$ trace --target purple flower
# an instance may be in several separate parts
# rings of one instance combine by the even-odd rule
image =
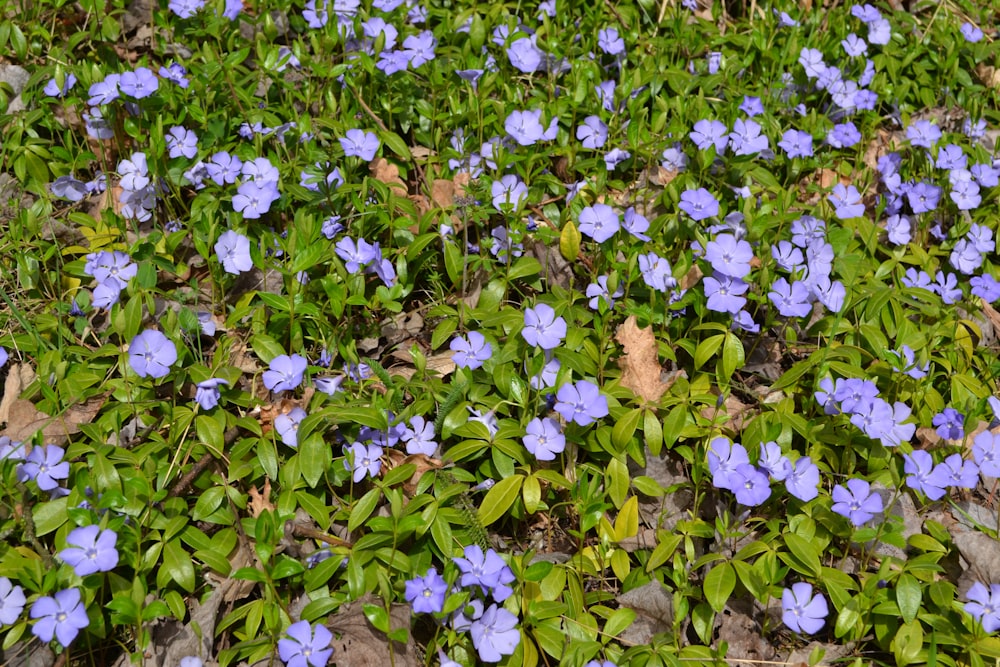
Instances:
[[[145,67],[139,67],[131,72],[126,72],[121,75],[118,85],[121,92],[137,99],[143,99],[153,94],[158,88],[158,80],[155,74],[149,69]]]
[[[243,163],[238,157],[230,155],[228,152],[222,151],[214,153],[209,162],[204,165],[210,178],[219,185],[230,184],[235,183],[242,171]]]
[[[88,191],[85,183],[77,179],[71,175],[65,175],[58,178],[50,184],[49,189],[56,196],[74,202],[78,202],[88,195]]]
[[[975,462],[963,459],[961,454],[956,453],[949,456],[937,466],[941,471],[941,481],[946,483],[947,486],[954,486],[960,488],[970,489],[975,488],[978,481],[979,470]]]
[[[61,447],[49,444],[32,448],[29,454],[25,457],[24,462],[17,467],[16,474],[19,481],[25,482],[33,479],[41,491],[51,491],[59,487],[59,480],[67,479],[70,471],[69,463],[62,460],[65,452]]]
[[[427,29],[418,34],[405,37],[403,44],[403,51],[409,61],[410,66],[417,68],[435,58],[435,52],[436,40],[432,32]]]
[[[12,585],[11,581],[6,577],[0,577],[0,625],[11,625],[15,624],[23,611],[26,601],[22,586],[16,585]]]
[[[43,90],[44,94],[53,97],[64,97],[74,87],[77,82],[76,76],[71,73],[66,73],[61,89],[55,77],[49,80]]]
[[[785,588],[782,597],[782,620],[787,627],[794,632],[805,634],[815,634],[823,628],[828,612],[828,605],[822,594],[813,594],[812,586],[804,581],[793,584],[791,588]]]
[[[451,358],[457,366],[473,370],[481,367],[483,363],[492,357],[492,347],[482,334],[476,331],[469,331],[466,337],[457,337],[451,341],[450,348],[454,353]]]
[[[318,377],[313,379],[313,385],[317,390],[330,396],[335,395],[340,389],[340,387],[344,380],[344,376],[338,376],[336,377]]]
[[[517,617],[502,607],[498,608],[496,604],[492,604],[480,617],[471,624],[470,633],[475,647],[481,660],[485,662],[499,662],[504,655],[512,655],[520,641],[520,631],[517,627]]]
[[[351,237],[345,237],[338,242],[335,246],[335,252],[345,263],[345,268],[351,273],[355,273],[372,263],[381,252],[376,252],[376,248],[362,238],[355,242]]]
[[[175,158],[183,156],[192,159],[197,155],[198,147],[197,143],[198,139],[196,134],[192,131],[187,129],[182,126],[174,126],[168,132],[166,138],[166,146],[170,157]]]
[[[680,201],[678,207],[684,211],[695,221],[701,221],[719,214],[719,203],[711,193],[705,187],[692,190],[687,190],[681,194]]]
[[[509,174],[504,176],[498,181],[494,181],[491,185],[492,202],[495,209],[502,212],[507,209],[516,210],[527,201],[527,187],[515,174]]]
[[[566,335],[567,327],[565,319],[561,317],[557,317],[553,308],[543,303],[539,303],[533,308],[527,308],[524,314],[524,326],[521,331],[522,337],[532,346],[536,345],[547,351],[558,347]]]
[[[713,486],[720,489],[735,491],[735,483],[741,479],[736,475],[736,471],[740,466],[749,464],[749,458],[745,448],[739,443],[733,443],[727,437],[720,436],[713,439],[709,444],[709,449],[707,455],[709,470],[713,477]]]
[[[809,302],[810,293],[808,287],[801,281],[795,281],[790,285],[783,276],[772,283],[772,291],[767,295],[783,317],[803,317],[809,314],[812,308]]]
[[[605,154],[604,159],[607,171],[612,171],[619,164],[627,160],[631,157],[631,153],[627,150],[616,147]]]
[[[274,392],[293,390],[301,384],[308,362],[306,358],[298,354],[290,355],[280,355],[271,360],[268,370],[263,373],[262,378],[265,387]]]
[[[253,263],[250,253],[250,243],[247,237],[231,229],[221,234],[214,247],[217,256],[227,273],[238,275],[253,268]]]
[[[279,198],[280,194],[276,184],[272,182],[264,182],[248,181],[241,184],[237,190],[237,194],[233,196],[232,203],[234,211],[241,213],[245,219],[258,219],[269,211],[271,204]]]
[[[517,110],[510,113],[505,120],[505,130],[519,145],[524,146],[532,145],[541,139],[550,140],[555,138],[554,131],[557,127],[557,119],[553,118],[548,128],[544,127],[541,122],[541,109],[523,111]]]
[[[792,129],[785,132],[782,137],[782,140],[778,142],[778,146],[784,150],[789,158],[802,157],[808,157],[813,155],[813,136],[807,132]]]
[[[606,142],[608,134],[608,126],[597,116],[592,115],[586,117],[581,125],[577,127],[576,138],[582,142],[583,147],[591,149],[597,149],[603,147]]]
[[[116,73],[112,73],[107,75],[102,81],[95,82],[89,89],[88,93],[90,96],[88,102],[89,106],[96,107],[110,103],[119,98],[119,87],[120,75]],[[91,111],[100,111],[96,109]]]
[[[936,429],[937,435],[943,439],[960,440],[964,437],[964,416],[953,408],[948,407],[932,418],[932,424]]]
[[[169,373],[169,368],[177,359],[177,351],[174,343],[158,330],[147,329],[134,337],[129,346],[129,363],[134,372],[140,377],[163,378]]]
[[[862,138],[860,133],[853,122],[848,121],[843,123],[835,125],[833,129],[827,134],[827,143],[836,148],[847,148],[856,145]]]
[[[784,481],[791,473],[793,469],[792,465],[788,458],[783,455],[780,447],[774,440],[761,444],[761,452],[758,461],[758,465],[773,479],[777,481]]]
[[[939,270],[936,275],[936,280],[927,288],[939,295],[944,303],[950,305],[955,303],[962,298],[962,290],[958,285],[956,276],[952,273],[946,274]]]
[[[343,450],[346,457],[344,464],[347,470],[353,471],[353,483],[359,483],[367,476],[375,477],[379,474],[381,467],[380,459],[383,454],[383,448],[376,444],[366,445],[356,442],[349,446],[345,446]]]
[[[423,454],[427,456],[433,456],[437,449],[437,444],[434,440],[434,424],[424,419],[424,417],[418,415],[410,419],[409,426],[404,431],[400,439],[404,442],[407,454]]]
[[[32,633],[44,642],[50,642],[55,637],[63,647],[68,647],[77,636],[80,630],[89,626],[89,619],[78,588],[69,588],[55,593],[54,597],[44,596],[35,601],[30,610],[30,617],[38,620],[32,627]]]
[[[229,385],[228,381],[220,378],[210,378],[210,379],[197,383],[195,399],[202,410],[210,410],[219,404],[221,393],[219,387],[223,385]]]
[[[118,251],[100,251],[94,259],[92,264],[88,263],[89,272],[99,283],[108,283],[110,287],[120,290],[125,289],[129,280],[137,275],[138,267],[125,252]]]
[[[532,38],[524,37],[514,41],[506,50],[509,60],[512,66],[519,71],[525,73],[532,73],[538,70],[541,65],[545,55],[536,45]]]
[[[599,303],[604,302],[609,310],[614,307],[615,299],[619,298],[624,295],[624,288],[620,283],[612,296],[608,286],[608,276],[603,275],[598,277],[597,282],[590,284],[586,289],[586,296],[591,298],[588,302],[588,307],[595,311],[599,309]]]
[[[710,120],[704,119],[696,122],[691,132],[689,132],[689,137],[699,150],[707,150],[710,146],[714,145],[716,149],[716,153],[721,156],[724,153],[729,141],[729,131],[725,124],[717,120]]]
[[[906,194],[907,200],[913,213],[920,213],[933,211],[937,208],[942,191],[942,188],[925,181],[920,181],[910,187]]]
[[[437,573],[436,568],[431,567],[423,577],[416,577],[405,582],[405,599],[410,602],[414,613],[431,613],[440,612],[443,608],[446,593],[448,589],[448,585],[441,576]]]
[[[296,407],[291,409],[288,413],[277,416],[274,420],[274,429],[281,438],[283,443],[288,446],[294,448],[298,446],[297,437],[297,433],[300,423],[306,418],[307,414],[301,407]]]
[[[599,243],[603,242],[613,237],[620,228],[619,216],[612,207],[605,204],[594,204],[583,209],[579,216],[579,231]]]
[[[98,572],[105,572],[113,570],[119,562],[119,555],[116,549],[117,535],[112,529],[102,530],[96,525],[75,528],[66,538],[67,544],[73,545],[60,551],[58,555],[60,559],[73,567],[76,574],[81,577]]]
[[[204,0],[171,0],[168,4],[168,9],[181,18],[186,19],[191,17],[198,11],[204,7]]]
[[[972,449],[975,462],[978,466],[981,474],[986,477],[1000,477],[1000,437],[989,431],[984,431],[975,437]]]
[[[790,495],[804,502],[812,500],[817,497],[820,480],[819,470],[817,466],[811,462],[811,458],[807,456],[799,458],[794,464],[792,471],[785,480],[786,489]]]
[[[972,43],[976,43],[982,40],[984,36],[983,31],[978,27],[968,22],[964,22],[960,27],[960,32],[967,42]],[[998,627],[1000,627],[1000,622],[998,622]]]
[[[977,208],[980,204],[982,200],[979,187],[975,182],[969,181],[959,181],[953,185],[952,190],[949,195],[956,205],[959,210],[971,210]]]
[[[563,385],[557,392],[557,401],[554,408],[566,421],[571,421],[581,426],[585,426],[608,415],[609,411],[606,397],[600,393],[599,388],[591,382],[582,380],[574,384]]]
[[[803,67],[808,78],[818,78],[826,69],[822,54],[818,49],[808,48],[803,48],[800,53],[798,61]]]
[[[838,484],[833,488],[832,496],[834,503],[831,509],[835,512],[849,519],[853,526],[858,527],[870,520],[876,514],[882,512],[884,508],[881,496],[871,491],[869,483],[861,479],[852,478],[847,481],[847,487]]]
[[[624,53],[625,49],[625,45],[624,40],[619,36],[618,32],[614,27],[598,30],[598,47],[608,55],[618,55]]]
[[[346,131],[346,136],[339,139],[340,142],[347,157],[355,156],[359,157],[366,162],[373,160],[380,145],[379,139],[374,133],[365,131],[358,129],[351,129]]]
[[[940,139],[942,135],[941,131],[938,127],[927,120],[917,120],[906,128],[906,135],[912,146],[921,147],[929,149]]]
[[[735,156],[753,155],[768,149],[769,143],[767,137],[763,135],[761,125],[752,120],[736,119],[733,130],[729,135],[730,144]]]
[[[747,301],[742,295],[746,293],[749,286],[743,280],[724,275],[719,274],[704,278],[703,286],[707,300],[706,305],[710,311],[734,314],[742,310]]]
[[[988,590],[981,582],[975,582],[966,593],[969,600],[964,607],[965,611],[982,624],[984,630],[989,633],[994,632],[1000,628],[1000,584],[991,584]]]
[[[923,450],[915,450],[910,454],[904,454],[904,471],[907,475],[905,482],[909,488],[923,492],[930,500],[937,500],[944,496],[949,482],[947,475],[943,469],[936,467],[930,454]]]
[[[160,77],[172,82],[180,87],[185,89],[189,87],[190,83],[186,77],[187,71],[181,64],[172,61],[168,67],[161,66],[158,72]]]
[[[537,459],[543,461],[550,461],[555,459],[557,454],[561,453],[565,447],[565,437],[562,433],[558,422],[550,418],[534,418],[526,427],[526,434],[523,438],[523,443],[526,449]]]
[[[334,635],[322,624],[317,625],[314,633],[309,621],[303,620],[290,625],[286,631],[289,638],[283,638],[278,640],[278,650],[280,659],[285,663],[286,667],[325,667],[333,653],[334,649],[330,645]]]
[[[737,502],[742,505],[750,507],[758,506],[768,499],[771,492],[767,475],[761,472],[749,464],[740,464],[729,474],[729,482]]]
[[[649,222],[647,218],[636,211],[634,207],[629,207],[625,212],[623,218],[622,227],[631,235],[640,240],[647,242],[651,240],[649,236],[644,233],[649,229]]]
[[[484,553],[480,547],[476,545],[464,547],[463,558],[456,557],[452,559],[458,567],[462,574],[459,584],[464,587],[479,586],[484,595],[489,591],[496,602],[502,602],[514,592],[509,584],[515,580],[515,576],[510,568],[497,552],[491,548]]]
[[[841,183],[837,183],[827,198],[834,207],[836,216],[841,220],[863,216],[865,211],[865,207],[861,200],[861,195],[853,185],[845,186]]]
[[[714,240],[707,243],[704,258],[711,263],[713,269],[716,273],[735,278],[742,278],[749,274],[751,270],[750,262],[753,258],[753,250],[749,243],[730,234],[719,234]]]

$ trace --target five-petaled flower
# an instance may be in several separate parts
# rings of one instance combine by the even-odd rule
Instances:
[[[59,558],[73,567],[76,574],[81,577],[98,572],[110,571],[116,567],[119,559],[119,555],[116,549],[117,535],[112,529],[101,530],[97,525],[91,525],[75,528],[66,538],[67,544],[72,545],[58,552]]]
[[[264,385],[270,390],[276,392],[280,391],[293,390],[301,384],[308,362],[306,358],[297,354],[289,355],[279,355],[270,361],[269,370],[264,372],[262,377]]]
[[[346,131],[346,136],[339,139],[346,156],[356,156],[367,162],[373,160],[380,145],[379,139],[374,133],[365,131],[358,129],[351,129]]]
[[[822,594],[813,594],[812,586],[805,582],[799,582],[783,590],[782,599],[782,619],[785,625],[794,632],[806,634],[815,634],[822,629],[829,611],[826,600]]]
[[[129,363],[134,372],[141,377],[163,378],[169,373],[169,367],[176,362],[178,356],[175,344],[161,332],[154,329],[147,329],[134,337],[129,346]]]
[[[54,597],[44,596],[35,601],[30,610],[30,617],[38,620],[32,627],[32,633],[44,642],[50,642],[54,638],[64,647],[68,647],[77,636],[80,630],[89,626],[89,619],[78,588],[69,588],[55,593]]]
[[[446,592],[447,594],[448,585],[432,566],[423,577],[416,577],[405,582],[405,599],[410,602],[415,613],[431,613],[440,612],[443,608]]]
[[[330,645],[334,635],[323,625],[317,625],[314,630],[308,621],[303,620],[290,625],[286,631],[288,638],[283,638],[278,641],[278,648],[279,656],[287,667],[326,667],[334,650]]]

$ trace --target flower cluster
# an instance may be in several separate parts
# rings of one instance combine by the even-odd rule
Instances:
[[[132,262],[128,254],[117,251],[103,251],[87,254],[84,273],[94,278],[99,284],[94,288],[91,303],[95,308],[107,309],[119,301],[121,292],[126,288],[129,281],[137,275],[138,266]]]
[[[762,443],[757,466],[751,465],[746,448],[722,436],[714,438],[709,444],[708,465],[715,487],[733,492],[738,503],[750,507],[759,506],[771,496],[770,480],[783,481],[789,494],[804,502],[817,498],[820,477],[818,468],[808,456],[801,457],[793,463],[785,456],[776,442]]]

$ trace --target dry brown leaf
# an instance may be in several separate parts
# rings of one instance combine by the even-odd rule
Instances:
[[[676,376],[665,382],[661,379],[662,371],[658,356],[658,345],[651,326],[640,330],[635,316],[630,316],[617,330],[615,338],[622,345],[624,353],[618,362],[622,369],[621,384],[648,402],[655,403],[671,387]]]
[[[355,601],[341,606],[336,613],[327,618],[326,625],[338,638],[333,641],[335,659],[338,667],[385,667],[390,664],[399,667],[419,667],[418,649],[412,637],[412,633],[408,633],[407,643],[393,642],[391,654],[388,638],[370,624],[364,614],[364,605],[371,604],[383,607],[385,603],[370,593]],[[389,611],[390,631],[410,627],[411,607],[405,604],[392,604]]]
[[[471,175],[467,172],[460,172],[453,177],[452,182],[455,187],[454,196],[459,197],[464,196],[466,192],[465,188],[469,183],[471,179]]]
[[[273,511],[276,507],[270,502],[271,488],[271,484],[269,479],[265,478],[262,492],[258,492],[255,486],[250,487],[248,491],[249,500],[247,509],[253,518],[258,518],[263,510]]]
[[[443,179],[435,179],[432,185],[431,192],[431,200],[436,206],[447,209],[453,207],[456,188],[455,184],[451,180]]]
[[[108,394],[103,394],[93,397],[82,403],[75,404],[66,409],[64,414],[53,417],[40,411],[29,400],[19,399],[15,400],[10,408],[6,427],[2,434],[15,441],[29,440],[36,432],[42,431],[44,442],[59,445],[64,444],[70,436],[80,431],[80,425],[90,423],[104,405]]]
[[[405,464],[412,463],[416,466],[415,472],[403,485],[404,494],[411,497],[415,494],[417,485],[420,479],[427,471],[439,469],[443,467],[442,461],[427,456],[423,454],[416,454],[408,455],[398,449],[386,449],[385,454],[386,464],[383,473]]]
[[[993,88],[1000,88],[1000,71],[995,68],[984,63],[978,63],[975,68],[975,73],[983,85]]]
[[[668,170],[658,165],[654,173],[651,169],[650,181],[656,185],[662,187],[664,187],[674,180],[680,172],[673,170]]]
[[[717,407],[707,407],[702,410],[702,416],[706,419],[712,420],[720,413],[728,416],[730,426],[738,434],[753,415],[754,411],[751,406],[744,403],[735,396],[729,395],[725,399],[721,405]]]
[[[693,264],[686,274],[681,279],[679,282],[679,289],[683,291],[690,289],[700,281],[704,274],[697,264]]]
[[[399,195],[407,195],[406,183],[399,177],[399,169],[395,164],[388,162],[385,158],[379,157],[369,164],[370,171],[375,178],[380,181],[399,191]]]
[[[11,408],[25,388],[33,382],[36,376],[30,365],[23,363],[12,364],[4,384],[3,398],[0,402],[0,423],[8,423]]]
[[[453,360],[451,351],[426,357],[426,370],[435,372],[442,377],[446,377],[455,371],[457,366]],[[412,378],[416,370],[412,363],[412,357],[408,351],[400,350],[391,355],[403,360],[406,366],[393,366],[387,369],[390,375],[398,375],[408,380]]]

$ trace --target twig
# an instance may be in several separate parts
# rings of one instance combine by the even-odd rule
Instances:
[[[384,123],[366,103],[359,93],[355,90],[353,86],[348,86],[362,108],[374,121],[382,131],[388,133],[389,129]]]
[[[197,477],[212,465],[216,460],[211,452],[207,452],[195,464],[168,492],[168,497],[177,497],[187,492],[193,484]],[[226,431],[224,437],[224,444],[228,446],[234,443],[239,434],[239,429],[234,427]]]

